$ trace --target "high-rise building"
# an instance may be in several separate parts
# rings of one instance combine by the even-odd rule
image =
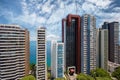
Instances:
[[[54,41],[52,41],[51,50],[51,76],[55,78],[59,78],[64,77],[64,44],[60,42]]]
[[[119,22],[113,22],[109,23],[105,22],[102,27],[104,29],[108,29],[108,34],[109,32],[108,36],[109,34],[109,40],[108,38],[109,42],[109,50],[108,54],[109,58],[109,61],[113,62],[118,63],[120,62],[119,59],[119,54],[120,56],[119,51]]]
[[[29,32],[25,29],[20,28],[18,25],[7,25],[1,24],[0,27],[0,80],[18,80],[25,76],[29,74]]]
[[[81,72],[89,74],[91,72],[89,71],[96,68],[96,21],[95,17],[87,14],[86,14],[82,17],[81,28]]]
[[[29,32],[26,28],[25,33],[25,44],[24,42],[25,46],[25,75],[29,75],[30,65],[30,39]]]
[[[109,23],[108,22],[104,22],[103,26],[102,24],[102,29],[108,29],[108,25]]]
[[[62,22],[62,42],[64,42],[65,52],[65,70],[67,70],[70,68],[68,67],[72,67],[74,68],[75,66],[76,73],[80,73],[81,71],[81,46],[80,48],[81,44],[81,32],[80,21],[80,17],[79,15],[75,15],[69,14],[66,19],[63,19]]]
[[[46,55],[47,57],[46,52],[46,29],[43,27],[42,27],[38,29],[37,32],[37,48],[36,59],[37,57],[36,61],[37,59],[36,64],[37,68],[36,72],[36,76],[37,80],[47,80],[47,67],[46,62],[47,64]]]
[[[97,67],[105,69],[107,72],[108,70],[108,29],[101,29],[101,28],[97,30],[97,37],[96,35],[97,39],[97,43],[96,41],[97,47],[96,45],[97,51],[97,53],[96,51],[97,55],[97,61],[96,59],[97,63]]]

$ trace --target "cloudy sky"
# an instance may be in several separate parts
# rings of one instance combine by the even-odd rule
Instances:
[[[39,27],[43,26],[47,28],[47,38],[48,40],[55,39],[60,40],[61,38],[61,22],[62,18],[65,18],[69,13],[74,14],[79,14],[81,16],[84,14],[90,14],[96,17],[96,23],[97,27],[100,27],[103,23],[105,21],[111,22],[112,21],[119,21],[120,23],[120,0],[0,0],[0,24],[17,24],[24,28],[27,28],[30,32],[31,40],[36,40],[36,29]],[[77,13],[76,13],[76,9],[77,9]]]

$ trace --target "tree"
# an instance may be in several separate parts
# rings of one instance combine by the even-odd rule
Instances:
[[[109,73],[103,69],[102,68],[98,68],[93,70],[92,70],[90,74],[92,77],[106,77],[111,78]]]
[[[35,66],[36,65],[32,63],[31,65],[30,63],[30,70],[34,70]]]
[[[119,80],[120,80],[120,65],[119,68],[118,66],[112,74],[112,76],[118,79]]]
[[[105,77],[96,77],[96,80],[112,80],[112,79]]]
[[[65,80],[65,78],[57,78],[54,80]]]
[[[50,79],[51,77],[51,76],[50,72],[47,72],[47,78]]]
[[[95,79],[90,76],[82,73],[81,73],[77,75],[77,80],[93,80]]]
[[[30,75],[24,77],[20,80],[36,80],[34,76]]]
[[[31,63],[33,64],[30,64],[30,66],[31,74],[36,77],[36,68],[35,64]]]

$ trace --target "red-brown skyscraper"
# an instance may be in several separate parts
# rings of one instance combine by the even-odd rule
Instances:
[[[81,71],[81,52],[80,48],[81,50],[80,44],[81,46],[81,38],[80,40],[81,34],[81,30],[80,21],[80,17],[79,15],[75,15],[69,14],[66,19],[63,19],[62,22],[62,42],[64,42],[65,46],[65,67],[67,71],[68,67],[75,67],[76,69],[76,73],[80,73]]]

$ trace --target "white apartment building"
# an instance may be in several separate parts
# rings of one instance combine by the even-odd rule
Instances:
[[[64,43],[59,42],[55,41],[52,41],[51,46],[51,76],[54,78],[59,78],[64,77],[64,66],[65,68],[64,63]]]
[[[37,67],[36,74],[37,78],[36,76],[37,80],[47,80],[47,64],[46,66],[47,62],[46,57],[47,59],[46,50],[46,29],[43,27],[42,27],[38,29],[37,32],[37,48],[36,59],[37,57],[36,61],[37,59],[36,63]]]

